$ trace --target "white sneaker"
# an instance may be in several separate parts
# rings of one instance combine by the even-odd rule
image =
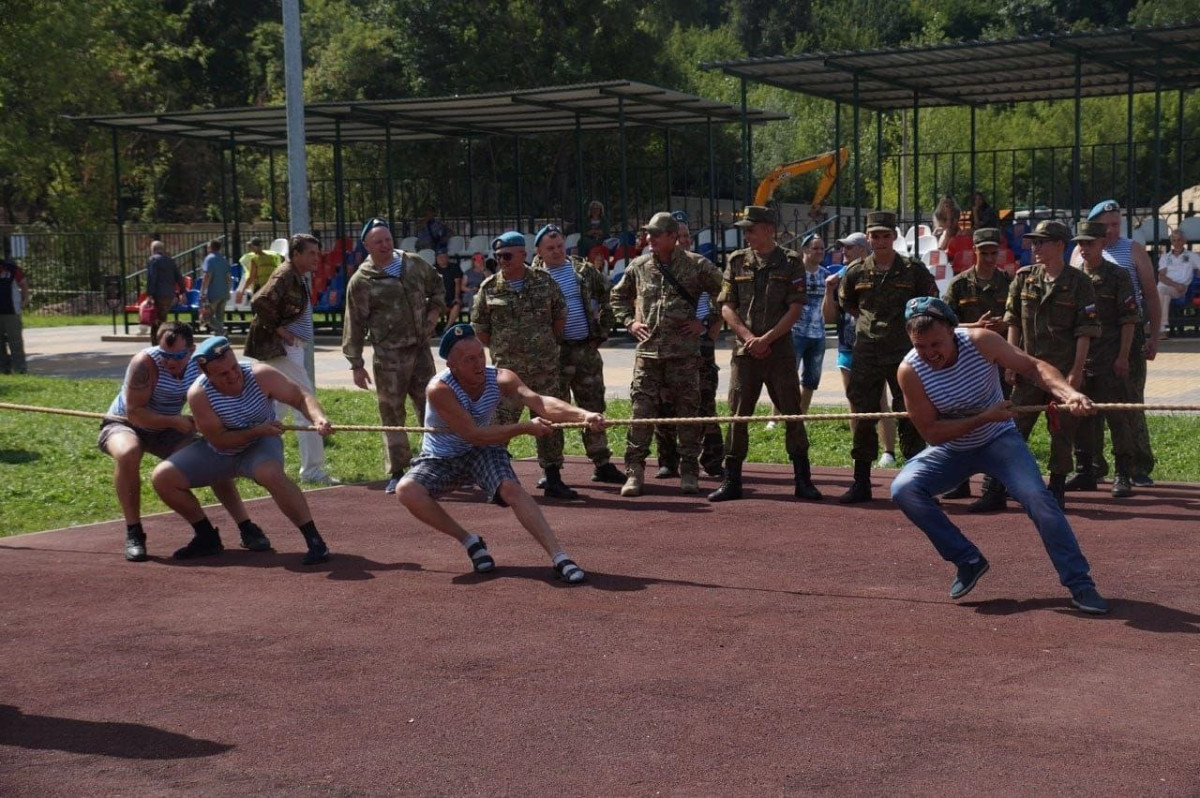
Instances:
[[[334,478],[327,473],[323,472],[311,478],[301,478],[301,482],[307,485],[313,485],[330,487],[340,485],[340,481]]]
[[[770,421],[765,425],[765,429],[769,430],[773,430],[778,427],[778,423],[775,421]]]
[[[896,465],[896,460],[893,454],[889,452],[884,452],[880,458],[877,467],[884,468],[894,468]]]

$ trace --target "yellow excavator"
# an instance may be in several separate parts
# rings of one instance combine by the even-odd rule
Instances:
[[[812,208],[818,211],[832,189],[840,171],[847,163],[849,154],[847,147],[835,150],[778,166],[766,175],[757,187],[754,204],[758,206],[767,206],[772,200],[775,191],[780,184],[794,177],[819,169],[824,169],[812,201]]]

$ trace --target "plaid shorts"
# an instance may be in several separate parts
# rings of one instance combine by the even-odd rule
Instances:
[[[464,454],[453,457],[438,457],[423,455],[417,457],[403,479],[413,481],[425,488],[432,498],[438,498],[458,488],[476,484],[483,490],[489,502],[504,505],[498,494],[499,485],[505,480],[518,481],[511,465],[507,449],[501,446],[474,447]]]

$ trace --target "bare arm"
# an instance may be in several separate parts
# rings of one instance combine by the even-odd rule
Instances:
[[[498,382],[502,393],[507,397],[515,396],[519,397],[524,406],[530,409],[531,413],[553,422],[586,422],[594,428],[600,430],[604,429],[604,418],[603,414],[586,411],[556,398],[539,394],[527,387],[514,372],[502,368],[498,375]]]
[[[825,293],[822,302],[822,312],[823,320],[827,323],[832,323],[837,321],[842,312],[837,301],[837,292],[841,280],[842,272],[828,276],[825,282]]]
[[[196,430],[192,417],[180,415],[165,415],[149,409],[148,404],[153,394],[158,374],[157,367],[149,355],[138,353],[131,361],[127,371],[124,390],[126,416],[132,425],[144,429],[159,430],[174,429],[185,434],[191,434]]]
[[[19,285],[22,308],[27,307],[29,301],[30,291],[27,277],[23,275],[18,285]]]
[[[326,436],[332,433],[332,427],[323,409],[314,394],[308,393],[285,375],[269,365],[257,363],[252,366],[254,375],[263,391],[272,399],[282,402],[304,413],[320,435]]]
[[[967,331],[977,348],[986,359],[1005,369],[1019,374],[1052,394],[1065,405],[1087,409],[1091,408],[1091,401],[1068,383],[1065,377],[1052,365],[1029,355],[995,333],[980,328]],[[1010,340],[1016,327],[1012,325],[1009,329]]]
[[[1135,267],[1136,273],[1149,314],[1149,320],[1151,333],[1146,343],[1146,358],[1151,361],[1156,357],[1158,346],[1158,332],[1161,328],[1162,314],[1161,303],[1155,300],[1157,293],[1154,271],[1146,247],[1136,241],[1131,244],[1131,252]]]

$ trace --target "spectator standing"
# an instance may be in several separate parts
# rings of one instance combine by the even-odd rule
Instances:
[[[146,264],[147,285],[146,294],[153,299],[155,311],[155,320],[151,326],[150,333],[151,343],[156,345],[158,338],[158,329],[167,319],[177,295],[186,296],[187,290],[183,275],[175,261],[167,254],[164,242],[156,240],[151,243],[151,255]]]
[[[220,240],[214,239],[208,243],[208,254],[203,263],[199,293],[209,315],[209,327],[212,333],[219,336],[224,335],[224,317],[226,305],[232,291],[233,281],[230,264],[221,252],[222,245]]]
[[[462,310],[463,274],[459,265],[450,263],[449,256],[444,250],[436,253],[434,267],[442,281],[444,288],[444,300],[447,308],[446,315],[446,327],[458,322]]]
[[[958,232],[946,242],[944,248],[951,266],[953,274],[957,275],[970,269],[975,263],[974,238],[975,223],[973,211],[963,211],[959,216]]]
[[[800,413],[807,413],[814,393],[819,386],[826,347],[825,322],[821,311],[825,293],[825,282],[830,273],[822,264],[825,252],[824,242],[813,232],[802,242],[801,249],[804,271],[805,303],[800,316],[791,330],[796,366],[801,375]]]
[[[23,270],[12,260],[4,259],[0,261],[0,373],[7,374],[15,373],[20,374],[28,373],[23,340],[22,312],[29,299],[29,286]]]
[[[945,242],[958,233],[958,221],[962,211],[951,195],[944,195],[935,208],[933,216],[934,224],[932,235],[938,239],[939,248],[945,248]]]
[[[1195,277],[1200,271],[1200,255],[1186,249],[1186,240],[1181,230],[1177,229],[1170,234],[1171,250],[1160,257],[1158,265],[1158,278],[1157,291],[1161,308],[1161,320],[1158,335],[1162,338],[1170,338],[1169,313],[1171,300],[1182,298]]]
[[[426,206],[417,225],[416,234],[418,249],[431,249],[437,252],[445,251],[453,234],[452,230],[436,218],[434,206]]]
[[[489,276],[489,272],[485,269],[485,256],[481,253],[476,253],[472,256],[471,267],[462,277],[462,290],[461,307],[469,313],[473,306],[474,298],[484,280]]]
[[[985,195],[980,191],[974,191],[972,198],[972,209],[974,213],[974,223],[978,229],[1000,228],[999,215],[988,202]]]
[[[250,251],[242,255],[239,262],[243,269],[242,279],[237,289],[235,300],[236,304],[243,304],[246,292],[255,293],[261,289],[274,271],[282,262],[282,256],[272,251],[263,249],[261,239],[257,238],[252,238],[246,243]]]

